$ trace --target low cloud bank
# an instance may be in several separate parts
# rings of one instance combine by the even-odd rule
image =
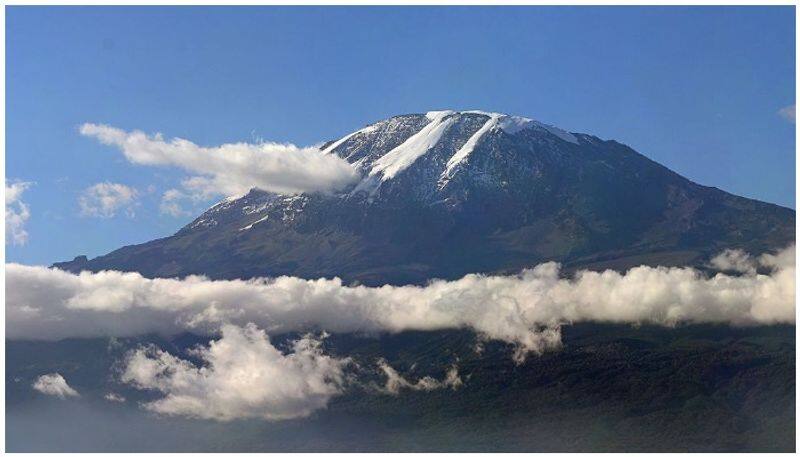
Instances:
[[[293,277],[248,280],[212,281],[195,275],[184,279],[147,279],[138,274],[112,271],[74,274],[51,268],[6,264],[7,298],[7,338],[59,340],[67,337],[130,336],[153,332],[173,334],[185,331],[215,335],[224,324],[244,325],[251,322],[271,333],[316,330],[339,332],[390,332],[470,328],[486,337],[512,343],[519,349],[517,357],[560,346],[560,325],[584,321],[670,325],[681,323],[725,323],[735,325],[795,323],[795,250],[793,246],[777,254],[747,259],[772,272],[758,275],[754,269],[742,275],[718,274],[708,277],[691,268],[637,267],[623,273],[581,271],[572,279],[561,278],[558,264],[550,262],[513,276],[489,276],[472,274],[455,281],[436,280],[425,286],[345,286],[340,279],[305,280]]]
[[[209,345],[192,350],[199,364],[179,358],[151,345],[127,353],[119,380],[139,389],[158,391],[162,396],[141,406],[155,413],[224,421],[239,419],[283,420],[305,417],[327,406],[332,398],[343,393],[351,377],[346,372],[351,360],[324,355],[320,341],[307,335],[294,342],[286,353],[273,346],[267,333],[315,330],[342,332],[385,332],[469,328],[487,338],[501,340],[516,345],[515,359],[560,346],[560,325],[583,321],[672,325],[680,323],[719,323],[751,325],[795,322],[795,249],[791,247],[776,254],[754,257],[740,251],[726,251],[709,261],[717,269],[740,273],[707,276],[691,268],[657,268],[641,266],[624,273],[581,271],[572,278],[561,278],[558,264],[548,262],[514,276],[468,275],[456,281],[433,281],[425,286],[346,286],[338,279],[305,280],[292,277],[253,280],[213,281],[198,276],[181,279],[147,279],[136,273],[107,272],[73,274],[55,269],[7,264],[7,339],[58,339],[67,337],[130,336],[152,332],[167,334],[189,331],[217,336]],[[458,389],[464,384],[454,364],[441,379],[426,376],[415,380],[400,374],[383,359],[376,362],[386,381],[378,390],[394,396],[408,390],[425,392],[440,389]],[[61,398],[78,395],[58,373],[41,376],[32,388]],[[107,401],[125,401],[116,394],[107,394]]]
[[[335,359],[322,354],[320,342],[308,336],[294,342],[292,352],[285,355],[271,344],[265,332],[250,324],[242,328],[227,324],[222,327],[222,336],[205,348],[196,349],[193,353],[205,363],[200,367],[153,347],[136,350],[129,355],[121,380],[141,389],[157,390],[165,395],[160,399],[144,404],[145,408],[158,413],[224,421],[242,418],[259,418],[269,420],[278,420],[305,417],[326,406],[331,397],[341,393],[344,380],[343,367],[349,362],[345,359]]]
[[[56,396],[61,398],[70,397],[75,397],[79,396],[78,392],[68,385],[66,381],[60,373],[53,373],[40,376],[32,383],[32,388],[37,391],[46,395]]]
[[[150,136],[140,131],[129,132],[108,125],[87,123],[80,126],[80,134],[94,138],[103,144],[119,148],[129,162],[140,165],[176,167],[194,175],[181,182],[184,190],[171,189],[171,200],[167,199],[165,211],[175,213],[175,196],[201,196],[207,199],[219,195],[230,196],[245,194],[253,188],[284,194],[338,190],[353,182],[357,177],[357,172],[348,162],[334,155],[322,153],[318,148],[266,142],[256,144],[242,143],[225,144],[214,147],[201,147],[185,139],[175,138],[168,141],[158,134]]]

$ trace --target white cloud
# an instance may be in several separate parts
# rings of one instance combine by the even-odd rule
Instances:
[[[183,179],[182,183],[184,190],[173,188],[166,190],[162,195],[159,208],[161,213],[175,217],[181,217],[190,216],[208,209],[207,201],[215,196],[205,193],[201,190],[194,191],[194,188],[198,186],[198,179]],[[227,200],[232,200],[240,196],[235,196],[224,199]]]
[[[33,389],[47,395],[57,396],[63,398],[73,396],[79,396],[78,392],[68,385],[66,381],[60,373],[52,373],[39,376],[32,385]]]
[[[271,333],[316,330],[339,332],[390,332],[468,328],[486,337],[511,343],[519,348],[518,357],[560,346],[560,325],[584,321],[670,325],[681,323],[723,323],[749,325],[795,322],[794,246],[777,255],[758,258],[763,266],[774,268],[773,273],[730,276],[720,273],[708,278],[692,268],[636,267],[625,273],[580,271],[571,279],[561,278],[558,263],[546,263],[512,276],[486,276],[473,273],[455,281],[435,280],[425,286],[345,286],[340,279],[307,280],[294,277],[268,279],[213,281],[193,275],[184,279],[147,279],[138,274],[109,271],[74,274],[51,268],[6,264],[6,338],[56,340],[69,337],[128,336],[152,332],[175,334],[186,330],[211,335],[224,323],[242,325],[251,321]]]
[[[163,393],[164,397],[144,405],[148,409],[159,413],[225,421],[242,418],[257,418],[276,420],[306,417],[316,410],[325,408],[331,397],[340,393],[344,380],[343,367],[348,361],[331,358],[323,354],[319,341],[307,336],[295,342],[291,353],[283,354],[271,344],[266,333],[250,324],[242,328],[231,325],[223,325],[221,338],[193,353],[204,362],[201,368],[153,347],[137,350],[129,355],[121,380],[142,389],[151,389]]]
[[[138,193],[136,189],[118,183],[107,182],[98,183],[85,189],[79,198],[79,203],[81,210],[81,214],[85,216],[108,218],[114,217],[119,209],[123,209],[128,217],[134,217],[134,207],[137,203]]]
[[[122,403],[126,402],[126,400],[124,396],[111,392],[110,392],[105,395],[104,394],[104,399],[111,402]]]
[[[751,273],[755,271],[757,267],[757,262],[748,254],[742,250],[738,249],[726,249],[723,252],[712,258],[710,262],[711,266],[720,271],[733,271],[743,273]]]
[[[143,165],[176,167],[194,175],[182,183],[186,193],[208,197],[219,195],[231,196],[244,194],[253,188],[279,193],[293,193],[338,190],[357,179],[357,173],[349,163],[334,155],[324,155],[318,148],[312,147],[301,148],[294,145],[267,142],[255,144],[241,143],[224,144],[216,147],[201,147],[187,140],[178,138],[166,140],[159,134],[149,136],[140,131],[127,132],[107,125],[86,123],[80,127],[80,134],[95,138],[104,144],[119,148],[131,163]]]
[[[402,376],[384,360],[379,360],[378,367],[383,371],[387,378],[385,386],[382,390],[392,395],[398,395],[402,389],[407,389],[421,391],[429,391],[438,389],[449,388],[455,390],[462,386],[463,382],[459,376],[457,367],[455,365],[450,367],[445,376],[441,381],[427,375],[413,383]]]
[[[796,122],[796,107],[794,104],[785,107],[779,110],[778,114],[789,122],[794,123]]]
[[[25,229],[25,225],[30,217],[30,211],[28,205],[21,200],[22,194],[33,184],[29,182],[14,182],[10,183],[6,180],[5,187],[5,215],[6,243],[10,242],[15,245],[23,245],[27,243],[28,239],[28,233]]]
[[[793,247],[791,248],[783,249],[774,254],[766,253],[759,256],[758,261],[759,264],[764,267],[774,269],[784,269],[790,266],[793,267],[796,265],[796,251]]]
[[[181,217],[191,215],[191,211],[188,210],[181,206],[181,201],[189,199],[191,197],[177,189],[169,189],[163,193],[160,205],[160,212],[174,217]]]

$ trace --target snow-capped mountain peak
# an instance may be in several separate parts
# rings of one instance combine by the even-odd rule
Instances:
[[[306,277],[335,276],[364,283],[422,283],[433,277],[454,279],[473,272],[509,272],[554,259],[570,265],[598,263],[623,267],[648,261],[703,265],[710,253],[733,247],[759,253],[794,242],[794,211],[735,196],[691,182],[620,143],[568,132],[528,118],[483,111],[433,111],[422,114],[399,115],[374,123],[322,147],[324,151],[348,161],[361,175],[361,180],[339,193],[283,195],[254,190],[242,197],[217,204],[173,236],[122,249],[93,260],[82,258],[58,266],[75,271],[111,269],[134,270],[153,276],[179,276],[203,274],[219,278],[245,278],[286,274]]]
[[[563,142],[579,145],[579,140],[574,134],[529,118],[479,110],[437,110],[423,114],[401,115],[377,122],[328,144],[322,149],[325,154],[336,153],[362,172],[362,181],[356,185],[350,193],[363,191],[373,196],[385,182],[393,180],[421,165],[436,170],[436,183],[439,188],[445,185],[463,168],[467,166],[471,155],[479,144],[497,135],[535,135],[546,141]]]

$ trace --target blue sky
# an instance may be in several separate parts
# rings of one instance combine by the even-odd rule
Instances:
[[[170,235],[194,216],[163,214],[159,209],[162,194],[188,175],[174,168],[133,165],[116,149],[80,134],[79,127],[87,122],[184,138],[203,146],[260,139],[309,145],[340,137],[367,124],[392,115],[438,109],[480,109],[528,116],[570,130],[618,140],[697,182],[744,196],[795,207],[795,125],[778,111],[795,103],[795,36],[793,7],[701,8],[554,7],[276,8],[147,8],[9,7],[6,11],[6,178],[34,183],[21,195],[31,214],[24,227],[29,237],[24,245],[7,244],[7,261],[46,264],[84,254],[94,257],[121,246]],[[136,203],[108,217],[82,213],[79,198],[87,187],[106,181],[137,190]],[[195,204],[209,207],[214,199]]]

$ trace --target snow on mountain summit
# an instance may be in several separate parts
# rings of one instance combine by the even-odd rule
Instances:
[[[457,165],[467,158],[483,135],[492,129],[499,126],[499,122],[503,115],[495,113],[487,113],[489,118],[479,130],[469,138],[465,144],[448,160],[445,175],[449,177]]]
[[[380,174],[383,180],[392,178],[409,166],[418,158],[438,143],[444,133],[456,120],[451,111],[428,112],[426,116],[431,122],[399,146],[393,149],[375,161],[369,175]]]
[[[579,139],[571,133],[529,118],[500,113],[475,110],[458,111],[452,110],[438,110],[421,114],[401,115],[377,122],[328,144],[322,149],[325,154],[336,154],[347,160],[364,174],[362,181],[355,187],[355,191],[366,191],[371,194],[384,182],[396,178],[433,151],[437,151],[437,159],[428,164],[440,168],[437,179],[441,183],[447,183],[467,161],[474,150],[490,136],[499,134],[516,135],[526,132],[531,132],[554,141],[560,141],[579,145]]]

